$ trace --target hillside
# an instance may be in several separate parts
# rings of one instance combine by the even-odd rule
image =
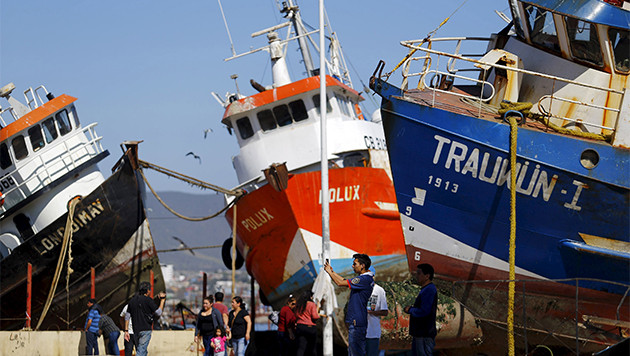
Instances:
[[[181,244],[172,237],[177,236],[190,247],[196,247],[214,245],[221,245],[231,234],[231,230],[225,219],[224,214],[209,220],[194,222],[180,219],[164,208],[148,189],[145,200],[147,214],[151,230],[157,250],[162,250],[178,248]],[[201,217],[211,215],[219,211],[224,205],[224,199],[222,195],[216,194],[192,194],[177,192],[158,192],[159,196],[174,210],[185,216],[194,217]],[[194,257],[189,251],[165,252],[159,253],[160,262],[164,264],[173,264],[176,271],[213,271],[225,268],[221,259],[221,248],[194,250]]]

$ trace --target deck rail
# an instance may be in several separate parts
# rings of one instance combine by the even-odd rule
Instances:
[[[419,76],[418,89],[426,88],[434,92],[432,105],[435,105],[435,93],[440,93],[464,97],[477,102],[481,111],[482,104],[492,99],[496,94],[496,90],[492,84],[484,80],[493,69],[510,72],[520,75],[532,76],[552,81],[552,92],[539,98],[535,104],[542,115],[583,125],[594,127],[605,130],[615,131],[615,127],[603,125],[569,117],[552,114],[552,106],[555,101],[571,103],[584,108],[592,108],[618,115],[621,108],[590,104],[585,102],[562,97],[557,94],[557,83],[570,84],[582,88],[621,95],[623,97],[625,91],[605,87],[547,74],[485,61],[483,59],[483,54],[461,54],[463,42],[492,42],[493,38],[475,37],[447,37],[442,38],[401,41],[401,45],[410,49],[408,57],[404,62],[402,68],[403,83],[401,87],[404,91],[408,89],[409,78]],[[447,80],[459,79],[481,85],[481,93],[477,95],[455,93],[440,87],[439,83],[434,79],[438,76]],[[455,45],[452,52],[433,49],[433,44],[441,42]],[[418,72],[410,72],[410,64],[415,61],[422,61],[422,69]],[[473,67],[456,68],[457,60],[465,62]],[[473,72],[478,74],[477,78],[456,74],[460,72]],[[440,61],[446,59],[446,72],[439,71]],[[492,92],[490,98],[485,98],[484,93],[486,88]],[[427,84],[426,77],[430,74],[434,75]],[[413,56],[419,50],[423,55]],[[431,69],[434,62],[437,69]]]

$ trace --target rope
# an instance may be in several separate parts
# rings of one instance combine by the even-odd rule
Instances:
[[[64,236],[60,253],[56,269],[48,296],[43,309],[42,314],[35,329],[38,331],[48,311],[56,291],[64,260],[69,248],[73,233],[72,229],[74,210],[80,199],[71,199],[69,202],[67,219],[64,232]]]
[[[508,346],[509,356],[515,356],[514,335],[514,310],[515,288],[515,253],[516,231],[516,162],[517,136],[518,124],[515,115],[509,116],[510,132],[510,220],[509,258],[509,273],[508,308],[508,315],[507,319],[508,329]]]
[[[519,111],[529,118],[541,122],[546,126],[561,134],[565,134],[583,138],[610,142],[612,135],[608,134],[599,134],[568,129],[554,124],[546,117],[542,115],[530,112],[530,110],[533,106],[533,104],[529,102],[501,102],[500,105],[499,114],[503,115],[508,111],[512,110]]]
[[[185,220],[192,221],[202,221],[210,219],[220,215],[227,210],[233,205],[234,205],[241,195],[239,195],[218,212],[214,214],[208,216],[196,218],[184,216],[185,215],[180,214],[174,210],[163,201],[152,187],[148,181],[142,169],[138,169],[145,183],[149,188],[154,196],[167,210],[176,216]]]
[[[420,44],[416,45],[419,47],[428,41],[429,41],[432,36],[458,11],[468,0],[464,0],[458,8],[457,8],[446,18],[432,31],[428,33],[426,37],[422,40]],[[414,48],[389,72],[386,75],[386,81],[390,76],[394,72],[406,61],[418,50]]]
[[[237,209],[237,205],[234,205],[233,213],[232,234],[232,286],[231,290],[232,294],[232,298],[234,298],[235,294],[235,287],[236,283],[235,279],[236,263],[236,231]]]

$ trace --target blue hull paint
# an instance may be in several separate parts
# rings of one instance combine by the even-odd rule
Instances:
[[[499,157],[501,165],[508,158],[509,140],[509,125],[474,118],[420,105],[399,99],[400,89],[379,81],[381,87],[383,120],[400,212],[469,246],[503,260],[508,261],[509,221],[509,164],[505,167],[508,179],[502,183],[493,173]],[[568,247],[561,241],[568,240],[583,243],[580,233],[629,242],[629,150],[617,149],[609,145],[528,129],[518,129],[518,161],[521,166],[517,182],[517,229],[516,266],[549,279],[572,278],[596,278],[628,284],[630,273],[628,255],[612,256]],[[580,165],[580,154],[589,147],[599,153],[600,163],[589,171]],[[580,282],[580,286],[622,294],[626,291],[625,287],[589,282]],[[414,203],[417,188],[427,192],[422,205]],[[456,279],[469,278],[469,271],[461,271]],[[482,173],[483,157],[487,157],[486,169]]]

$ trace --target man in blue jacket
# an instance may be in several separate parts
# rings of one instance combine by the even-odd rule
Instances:
[[[372,292],[374,285],[373,275],[369,270],[371,264],[371,260],[367,254],[355,254],[352,267],[354,272],[358,274],[358,276],[348,280],[334,272],[328,261],[325,262],[324,269],[330,276],[334,283],[340,286],[348,286],[350,289],[350,295],[347,306],[345,321],[348,327],[348,356],[362,356],[366,355],[366,351],[365,347],[367,327],[367,304]]]
[[[437,290],[435,286],[432,282],[434,275],[434,268],[429,264],[424,263],[417,266],[416,275],[417,280],[421,287],[421,290],[412,306],[408,306],[403,310],[410,315],[409,334],[413,337],[412,344],[412,354],[416,356],[428,356],[432,355],[435,344],[435,338],[437,333],[436,326],[437,298]]]

